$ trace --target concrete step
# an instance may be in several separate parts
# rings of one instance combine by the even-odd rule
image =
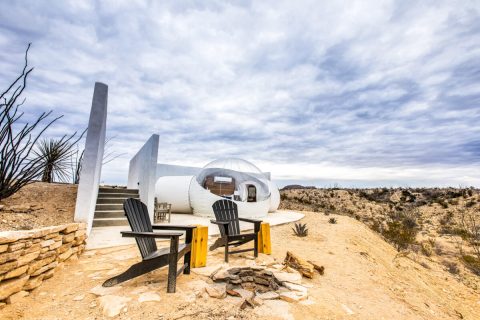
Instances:
[[[98,198],[96,203],[99,204],[124,204],[122,203],[126,200],[123,198]]]
[[[116,218],[112,218],[110,219],[94,219],[93,222],[92,227],[99,227],[118,226],[129,226],[128,221],[126,218],[122,219]]]
[[[121,203],[115,204],[97,204],[95,208],[95,211],[115,211],[122,210],[123,212],[123,200]]]
[[[104,193],[119,193],[138,194],[138,189],[134,189],[118,188],[110,188],[100,187],[99,190],[99,192]]]
[[[94,219],[113,218],[121,218],[125,219],[125,214],[123,210],[113,210],[111,211],[96,211],[94,215]]]
[[[130,198],[134,198],[138,199],[139,197],[138,192],[137,194],[129,193],[107,193],[99,192],[98,197],[98,199],[103,198],[120,198],[125,199]]]

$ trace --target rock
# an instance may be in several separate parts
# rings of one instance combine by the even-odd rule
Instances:
[[[270,282],[269,280],[259,277],[254,277],[254,281],[255,283],[267,286],[269,286]]]
[[[62,232],[62,233],[67,234],[71,233],[79,229],[79,225],[77,224],[69,224]]]
[[[65,235],[64,235],[62,239],[62,242],[63,244],[72,242],[73,241],[75,237],[75,233],[70,233]]]
[[[40,254],[40,251],[35,251],[37,252],[32,252],[24,255],[18,258],[18,265],[20,266],[25,265],[36,259]]]
[[[8,248],[8,244],[2,244],[4,245],[0,245],[0,253],[6,252]]]
[[[232,275],[226,270],[220,270],[216,272],[215,272],[212,277],[212,280],[217,281],[224,281],[229,280]]]
[[[78,295],[73,298],[73,301],[82,301],[84,299],[85,295],[81,294],[82,295]]]
[[[5,299],[11,295],[20,291],[21,291],[24,285],[27,281],[29,278],[29,276],[23,276],[25,277],[17,278],[0,282],[0,300],[4,300]]]
[[[5,274],[4,279],[8,279],[12,278],[17,277],[25,273],[28,269],[28,265],[25,265],[10,271],[9,272]]]
[[[65,252],[59,255],[58,257],[60,261],[64,261],[68,259],[73,253],[72,249],[71,248],[69,249]]]
[[[32,273],[31,272],[31,276],[37,276],[45,272],[58,266],[58,262],[56,261],[55,261],[51,263],[45,266],[44,266]]]
[[[35,261],[30,264],[29,267],[28,273],[31,274],[32,274],[44,266],[48,265],[55,261],[55,256],[53,256],[40,260]],[[47,269],[44,270],[48,270],[48,267]]]
[[[55,241],[51,239],[43,241],[40,244],[42,248],[51,246],[52,245],[56,242]]]
[[[308,262],[312,264],[313,265],[315,270],[321,275],[324,275],[324,270],[325,270],[324,266],[323,266],[318,263],[314,261],[309,260]]]
[[[54,269],[51,269],[47,271],[48,272],[43,273],[44,277],[44,280],[46,280],[52,277],[53,277],[54,273]]]
[[[17,261],[13,261],[11,262],[5,263],[1,265],[0,266],[0,274],[2,274],[14,269],[15,267],[16,269],[17,263],[18,265]]]
[[[273,272],[275,279],[281,283],[286,282],[301,284],[302,276],[300,273],[295,271],[296,272]]]
[[[138,302],[143,303],[141,302],[159,301],[161,300],[160,295],[157,294],[153,292],[146,292],[139,295]]]
[[[237,289],[233,289],[230,291],[235,291],[237,293],[244,299],[249,300],[247,299],[252,299],[254,295],[255,294],[251,291],[239,288]]]
[[[11,244],[10,244],[8,248],[8,252],[11,252],[19,250],[25,248],[25,242],[19,242]]]
[[[309,290],[305,287],[304,286],[293,283],[287,282],[283,282],[282,285],[288,289],[294,291],[302,292],[307,293],[308,291]]]
[[[67,243],[65,244],[64,244],[56,250],[57,254],[61,254],[65,252],[71,248],[72,247],[72,243]]]
[[[280,299],[281,299],[288,302],[297,302],[303,300],[305,300],[308,296],[308,294],[303,292],[293,291],[288,291],[286,292],[281,292],[280,295]]]
[[[4,264],[6,262],[16,260],[21,256],[22,252],[23,251],[17,251],[13,252],[7,252],[0,254],[0,264]]]
[[[258,293],[256,297],[257,297],[263,300],[270,300],[277,299],[279,298],[279,294],[273,291],[269,291],[269,292],[259,294]]]
[[[52,244],[49,246],[49,250],[53,250],[58,248],[61,247],[62,243],[61,239],[60,241],[56,241]]]
[[[114,317],[120,314],[120,313],[125,306],[126,308],[126,303],[130,301],[132,299],[130,298],[123,297],[119,296],[111,295],[106,295],[99,298],[98,298],[103,314],[104,315],[108,317]]]
[[[7,301],[8,305],[9,304],[15,303],[21,300],[25,297],[29,295],[29,292],[25,291],[20,291],[8,297],[6,301]]]
[[[38,287],[42,284],[44,278],[44,274],[41,274],[41,275],[34,277],[31,276],[23,287],[24,290],[31,290]]]
[[[97,285],[97,286],[91,289],[90,292],[91,293],[98,296],[111,295],[114,293],[115,293],[121,289],[122,287],[118,285],[113,287],[104,287],[101,285]]]
[[[226,284],[224,283],[220,284],[213,284],[205,287],[205,290],[209,296],[213,298],[222,299],[226,297]]]

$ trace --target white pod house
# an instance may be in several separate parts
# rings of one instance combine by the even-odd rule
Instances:
[[[245,160],[234,158],[214,160],[198,171],[195,176],[164,176],[157,179],[155,194],[159,202],[167,202],[172,204],[172,212],[181,213],[192,213],[197,216],[214,217],[212,206],[215,201],[222,199],[228,199],[234,201],[237,205],[239,216],[247,218],[264,217],[270,212],[277,211],[280,201],[280,195],[277,186],[253,164]]]

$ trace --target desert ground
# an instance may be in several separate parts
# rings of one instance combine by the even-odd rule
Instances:
[[[208,276],[213,269],[222,265],[223,251],[219,249],[209,254],[206,268],[195,269],[190,275],[182,275],[178,278],[177,293],[166,294],[166,270],[162,269],[106,290],[98,289],[102,282],[140,259],[136,246],[119,247],[86,252],[76,261],[70,262],[52,278],[19,302],[7,306],[0,311],[0,319],[104,319],[103,307],[113,295],[115,300],[125,303],[117,319],[480,319],[480,293],[465,284],[441,265],[424,258],[426,265],[420,264],[416,254],[400,254],[377,233],[355,218],[333,214],[328,216],[313,212],[305,212],[305,218],[301,220],[310,228],[307,238],[294,236],[291,224],[272,227],[272,256],[260,254],[255,262],[251,256],[231,256],[230,265],[241,265],[282,262],[287,250],[294,252],[306,259],[321,263],[325,268],[325,275],[317,275],[312,279],[302,278],[302,284],[308,288],[308,299],[295,303],[278,300],[265,300],[263,304],[254,308],[241,309],[242,298],[235,297],[219,299],[210,297],[203,288],[213,282]],[[140,302],[153,295],[157,301]],[[331,217],[336,217],[337,224],[328,223]]]
[[[0,231],[15,230],[27,230],[47,226],[58,225],[73,222],[75,207],[77,189],[77,185],[60,183],[49,183],[35,182],[24,187],[7,199],[0,201]]]

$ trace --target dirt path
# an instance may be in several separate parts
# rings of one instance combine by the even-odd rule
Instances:
[[[179,277],[176,294],[166,294],[166,270],[162,269],[123,284],[106,292],[90,291],[112,275],[117,274],[139,259],[136,247],[132,246],[86,252],[78,261],[72,261],[27,297],[13,305],[9,305],[0,311],[0,319],[103,319],[100,297],[106,293],[125,299],[125,306],[117,319],[350,319],[462,319],[480,319],[480,294],[465,286],[435,264],[428,269],[406,257],[398,257],[394,249],[361,223],[348,217],[336,216],[338,224],[328,224],[328,217],[308,212],[304,219],[310,230],[308,238],[293,237],[290,224],[272,228],[273,257],[282,260],[287,250],[292,250],[306,259],[318,261],[325,266],[325,275],[303,281],[309,287],[309,299],[300,303],[291,303],[275,300],[254,309],[239,310],[239,298],[214,299],[198,290],[208,278],[200,274]],[[223,250],[218,250],[208,257],[209,266],[221,264]],[[231,264],[250,264],[253,260],[238,257],[231,259]],[[144,298],[153,295],[161,301],[140,302]],[[272,257],[261,255],[257,262],[273,259]]]

